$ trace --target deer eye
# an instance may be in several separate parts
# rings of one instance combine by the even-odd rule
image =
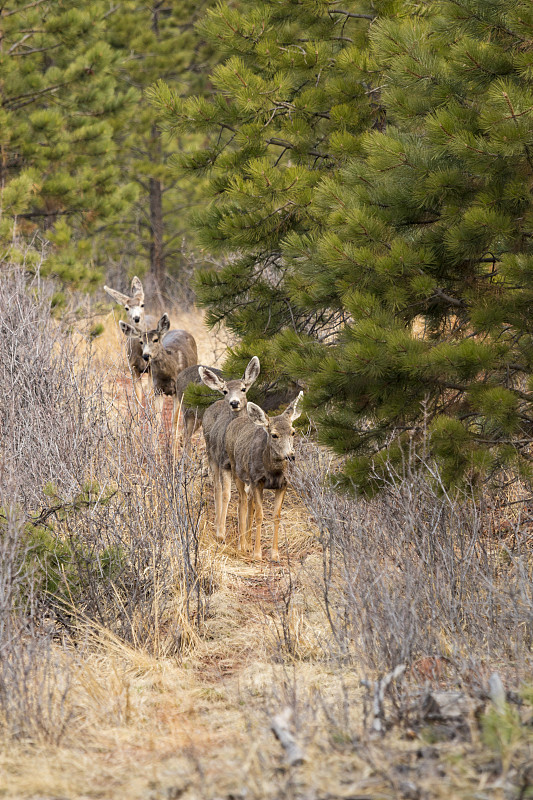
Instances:
[[[126,305],[125,308],[126,312],[127,311],[131,310],[128,308],[130,307]]]
[[[142,308],[144,308],[144,303],[141,303],[140,306]]]
[[[246,392],[246,388],[243,388],[242,387],[241,392],[245,393]]]
[[[273,439],[278,439],[278,437],[279,439],[278,434],[273,433],[272,436]]]
[[[154,337],[153,342],[156,343],[159,341],[159,338]]]
[[[292,431],[291,434],[293,436],[295,436],[295,431]]]
[[[228,394],[228,390],[224,389],[223,392],[224,395],[227,395]]]

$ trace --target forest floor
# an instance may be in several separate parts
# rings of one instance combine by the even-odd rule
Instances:
[[[474,707],[461,721],[461,729],[397,726],[384,737],[372,737],[368,731],[368,709],[360,679],[370,678],[351,664],[343,665],[327,658],[328,621],[319,587],[323,566],[317,530],[300,498],[290,489],[283,510],[280,542],[281,562],[274,565],[268,558],[270,526],[266,526],[264,559],[260,564],[236,553],[235,499],[230,506],[228,546],[222,547],[214,541],[211,516],[207,518],[203,533],[203,547],[216,561],[217,586],[209,601],[209,614],[197,639],[181,658],[158,658],[128,645],[102,629],[93,631],[89,645],[74,660],[72,691],[75,701],[66,732],[58,745],[12,740],[0,747],[0,797],[39,800],[129,799],[164,800],[259,800],[263,798],[300,798],[304,800],[368,800],[380,798],[482,798],[527,797],[527,778],[517,777],[513,759],[517,752],[529,751],[529,740],[511,737],[496,751],[488,746],[478,723],[479,709]],[[198,341],[200,362],[219,364],[225,344],[209,335],[199,313],[192,312],[171,321],[191,331]],[[302,760],[291,765],[272,728],[281,712],[302,753]],[[111,319],[100,342],[103,368],[113,371],[121,366],[114,355],[122,344]],[[427,687],[444,688],[442,675],[427,672],[419,682]],[[196,434],[193,451],[202,459],[201,433]],[[271,520],[271,505],[267,502],[264,518]]]

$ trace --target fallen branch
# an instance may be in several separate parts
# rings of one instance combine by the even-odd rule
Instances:
[[[287,762],[289,766],[298,766],[302,764],[304,760],[304,756],[302,751],[289,728],[290,722],[292,718],[292,709],[288,705],[271,720],[271,729],[285,751]]]
[[[371,682],[363,679],[360,683],[369,690],[373,688],[373,711],[372,716],[371,731],[382,735],[385,731],[384,718],[384,701],[385,693],[390,683],[404,673],[407,665],[403,664],[397,666],[394,670],[387,674],[382,678],[374,682],[373,687]]]

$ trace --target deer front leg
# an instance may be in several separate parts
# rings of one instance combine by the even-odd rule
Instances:
[[[231,495],[231,485],[232,479],[230,470],[221,468],[219,468],[221,497],[220,506],[220,512],[219,529],[220,535],[217,537],[224,541],[226,537],[226,521],[228,508]]]
[[[279,561],[278,540],[278,536],[280,520],[281,510],[286,491],[286,487],[276,490],[274,500],[273,514],[274,520],[274,528],[271,557],[273,561]]]
[[[261,537],[263,518],[263,485],[262,484],[253,487],[253,501],[255,509],[256,525],[256,532],[254,552],[254,560],[261,560],[262,556],[261,549]]]
[[[239,494],[238,511],[238,520],[239,536],[238,549],[241,553],[246,550],[246,540],[248,517],[247,513],[248,507],[248,498],[245,485],[243,481],[235,475],[234,478]]]
[[[221,510],[221,489],[219,471],[218,466],[214,460],[209,460],[209,466],[213,481],[214,500],[215,522],[215,538],[219,538]]]

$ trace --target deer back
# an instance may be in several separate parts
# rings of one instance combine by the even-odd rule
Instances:
[[[226,450],[232,471],[240,480],[253,486],[262,483],[265,489],[280,489],[287,485],[287,461],[273,461],[270,456],[269,439],[266,430],[257,426],[246,417],[231,422],[227,427],[225,439]]]
[[[181,372],[187,368],[192,366],[197,365],[197,347],[194,337],[186,331],[181,329],[169,330],[164,336],[162,342],[164,349],[171,355],[178,365],[178,372]]]
[[[199,372],[199,366],[204,366],[195,364],[188,367],[179,374],[176,383],[176,393],[181,400],[187,388],[191,384],[201,384],[202,382]],[[223,375],[221,371],[212,367],[208,367],[211,371],[220,376]]]

